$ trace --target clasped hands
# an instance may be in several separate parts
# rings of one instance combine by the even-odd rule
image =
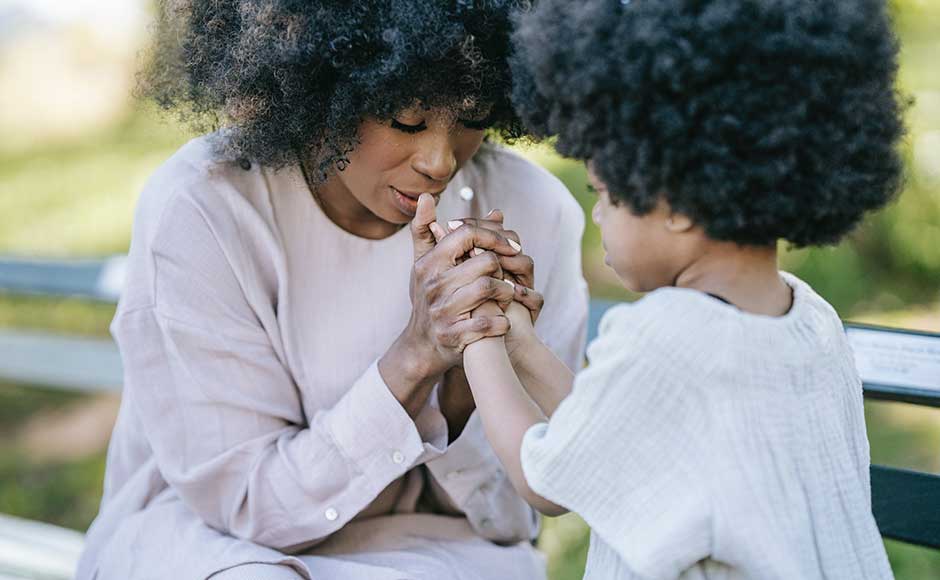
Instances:
[[[434,201],[431,195],[422,195],[411,227],[414,246],[414,262],[411,279],[412,314],[407,327],[385,358],[400,352],[408,373],[403,383],[430,386],[440,381],[439,399],[441,410],[447,419],[452,440],[457,436],[474,408],[473,398],[461,367],[463,352],[467,345],[487,337],[504,337],[507,350],[512,356],[524,341],[535,337],[533,324],[538,317],[544,302],[542,295],[534,290],[534,262],[521,248],[521,241],[516,233],[504,228],[502,211],[493,210],[483,219],[466,218],[452,221],[445,225],[437,223]],[[419,395],[427,389],[417,388],[404,394],[412,396],[400,400],[414,417],[427,398]]]
[[[476,324],[482,338],[503,336],[508,353],[512,355],[523,341],[534,337],[534,326],[544,303],[543,295],[534,290],[534,263],[532,258],[522,252],[521,241],[517,233],[504,228],[504,216],[501,210],[491,210],[484,219],[466,218],[447,222],[446,227],[436,221],[433,204],[425,200],[415,219],[413,231],[423,233],[425,223],[434,240],[434,248],[459,230],[463,237],[454,243],[458,251],[466,248],[470,240],[478,238],[483,230],[495,234],[495,238],[483,237],[484,242],[492,239],[499,244],[506,243],[517,252],[514,256],[501,254],[499,246],[488,250],[476,245],[459,257],[449,253],[454,269],[463,268],[480,276],[454,293],[466,292],[470,288],[471,300],[459,304],[460,309],[452,312],[454,323],[468,322],[472,329]],[[461,354],[468,344],[475,342],[471,334],[457,341],[457,352]],[[429,252],[425,252],[419,257],[419,246],[415,242],[416,267]],[[422,238],[421,251],[425,248],[426,233]],[[504,324],[500,319],[505,319],[509,325]],[[494,332],[484,332],[489,328]]]

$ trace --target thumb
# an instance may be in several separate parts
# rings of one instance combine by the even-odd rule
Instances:
[[[435,222],[436,218],[436,210],[433,196],[427,193],[423,193],[419,198],[417,207],[416,214],[411,223],[411,228],[414,246],[414,258],[416,261],[435,247],[436,243],[434,235],[430,228],[430,224]]]

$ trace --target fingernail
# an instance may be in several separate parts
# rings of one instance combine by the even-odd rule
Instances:
[[[475,248],[472,250],[472,254],[475,256],[477,256],[483,253],[485,251],[479,248]]]
[[[511,239],[507,239],[511,247],[517,251],[521,251],[521,247],[518,243]]]
[[[448,221],[448,226],[451,230],[455,230],[465,224],[461,221],[453,220],[452,221]]]
[[[512,281],[511,281],[507,279],[504,279],[504,283],[505,282],[510,285],[514,290],[516,286]]]

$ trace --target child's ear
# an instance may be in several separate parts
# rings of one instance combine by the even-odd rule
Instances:
[[[694,227],[694,222],[687,216],[676,212],[670,211],[665,220],[665,225],[668,231],[672,233],[684,233],[690,230]]]

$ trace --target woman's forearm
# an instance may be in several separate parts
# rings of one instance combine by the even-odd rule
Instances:
[[[464,368],[480,413],[486,435],[497,456],[505,468],[514,486],[521,496],[537,510],[547,515],[560,515],[565,509],[541,497],[529,488],[522,470],[520,452],[525,433],[533,425],[545,420],[545,416],[525,391],[515,373],[506,352],[504,338],[487,338],[469,345],[464,352]]]
[[[560,403],[571,391],[574,379],[574,373],[550,349],[537,339],[533,339],[515,351],[510,361],[520,381],[529,395],[536,402],[546,417],[551,417]]]
[[[435,376],[426,361],[426,357],[421,357],[421,351],[414,341],[410,341],[406,333],[403,333],[380,359],[378,363],[378,369],[381,376],[391,393],[399,402],[411,418],[416,418],[426,404],[431,391],[439,376]]]

